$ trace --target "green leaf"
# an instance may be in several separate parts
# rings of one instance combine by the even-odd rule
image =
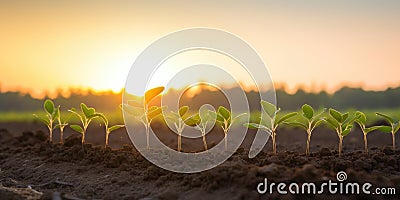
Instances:
[[[144,109],[141,107],[136,107],[125,104],[122,106],[124,110],[125,111],[129,114],[135,116],[135,117],[144,115]]]
[[[215,120],[221,123],[223,123],[225,119],[224,118],[223,116],[216,112],[210,110],[209,113],[212,117],[213,118],[217,119]]]
[[[83,133],[83,130],[81,126],[77,125],[70,125],[71,128],[75,131],[81,133]]]
[[[54,104],[51,100],[47,99],[44,103],[44,108],[47,113],[51,115],[53,114],[54,110],[55,109]]]
[[[56,110],[55,108],[54,110],[51,116],[52,116],[52,119],[58,119],[60,116],[60,106],[58,106]]]
[[[376,115],[380,116],[386,119],[391,125],[395,123],[394,122],[395,120],[391,117],[385,114],[377,112]]]
[[[343,113],[345,114],[341,115],[341,122],[340,120],[341,123],[345,122],[348,118],[349,117],[349,113]]]
[[[277,107],[273,104],[263,100],[260,101],[262,102],[260,102],[263,109],[265,113],[267,113],[271,118],[275,117],[277,109]]]
[[[193,126],[197,125],[200,121],[200,118],[198,114],[194,114],[196,115],[193,115],[187,118],[184,122],[185,124],[189,126]]]
[[[351,128],[344,130],[341,134],[342,136],[346,136],[350,133],[351,129]]]
[[[42,117],[35,114],[34,113],[34,117],[35,117],[40,121],[47,126],[51,126],[50,125],[49,119],[45,118]]]
[[[200,107],[199,111],[199,115],[201,122],[205,122],[209,120],[210,116],[209,115],[209,111],[205,106],[201,106],[203,107]]]
[[[378,130],[383,128],[383,126],[371,126],[373,127],[366,128],[364,129],[365,133],[368,133],[373,131]]]
[[[165,87],[155,87],[157,88],[153,88],[145,92],[145,105],[148,105],[155,97],[159,95],[164,91]]]
[[[80,104],[81,108],[81,109],[85,116],[88,117],[91,115],[91,111],[89,111],[89,109],[86,104],[82,103]]]
[[[281,124],[283,122],[295,116],[296,114],[297,116],[297,112],[291,112],[293,113],[289,113],[283,116],[279,119],[276,121],[275,120],[275,125]]]
[[[311,125],[313,128],[315,128],[321,125],[324,121],[324,119],[320,118],[322,119],[314,120]]]
[[[300,122],[286,122],[285,124],[289,125],[290,126],[299,127],[303,129],[307,130],[307,125],[304,124]]]
[[[218,113],[226,120],[230,119],[231,117],[231,112],[229,110],[222,106],[221,105],[218,109]]]
[[[386,133],[391,133],[392,129],[392,127],[388,126],[381,126],[381,127],[377,129],[380,131]]]
[[[359,116],[357,120],[355,121],[358,123],[364,125],[366,125],[366,119],[367,121],[366,116],[363,112],[359,111],[358,111],[354,114],[357,116]]]
[[[244,126],[245,127],[252,129],[267,129],[269,128],[265,126],[260,124],[254,123],[245,123]]]
[[[123,125],[116,125],[112,126],[109,128],[108,129],[109,132],[112,132],[120,128],[123,128],[125,126]]]
[[[400,122],[399,122],[395,124],[394,129],[394,133],[397,133],[399,131],[400,127]]]
[[[155,109],[151,109],[153,110],[148,113],[148,118],[149,120],[153,119],[158,116],[162,113],[162,108],[160,107],[156,107]]]
[[[181,108],[180,106],[179,113],[180,117],[182,117],[188,112],[189,108],[188,106],[182,106]]]
[[[313,118],[314,114],[314,110],[310,105],[306,104],[302,106],[303,116],[307,118],[309,120],[311,120]]]
[[[329,109],[329,113],[332,118],[333,116],[333,120],[334,119],[338,122],[342,122],[342,114],[338,111],[334,109],[330,108],[332,109]]]
[[[335,129],[338,128],[339,125],[338,122],[331,118],[323,118],[323,120],[327,122],[327,126],[328,124],[331,128]]]

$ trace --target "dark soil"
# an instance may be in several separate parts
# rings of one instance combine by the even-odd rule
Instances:
[[[36,125],[28,124],[5,124],[0,131],[0,199],[154,199],[298,199],[312,198],[323,199],[397,199],[400,192],[400,150],[393,152],[390,148],[390,134],[374,133],[369,136],[371,148],[369,154],[363,153],[362,136],[357,131],[345,139],[345,144],[344,154],[339,158],[336,150],[337,140],[334,133],[323,129],[319,130],[312,139],[312,154],[308,158],[304,154],[305,133],[300,130],[290,130],[282,129],[278,139],[278,155],[274,156],[270,152],[270,140],[264,151],[252,159],[248,159],[248,147],[251,137],[247,138],[243,146],[234,155],[221,165],[210,170],[193,174],[182,174],[166,171],[152,164],[142,157],[131,145],[124,130],[115,133],[110,140],[113,149],[103,147],[103,138],[93,136],[96,131],[103,133],[102,129],[93,128],[87,141],[96,145],[89,144],[81,145],[79,136],[67,132],[68,138],[64,145],[58,144],[50,144],[47,140],[47,135],[42,131],[24,131],[24,127],[30,130],[37,130],[43,128]],[[377,195],[361,196],[328,195],[304,196],[279,195],[276,191],[272,194],[259,195],[255,187],[267,177],[269,182],[301,183],[308,182],[320,183],[329,180],[336,181],[336,174],[340,171],[345,171],[348,176],[347,181],[363,183],[368,182],[372,183],[374,187],[395,187],[397,195]]]

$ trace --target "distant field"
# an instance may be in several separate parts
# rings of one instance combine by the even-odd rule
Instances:
[[[33,122],[38,120],[32,115],[34,114],[42,115],[46,114],[42,111],[24,111],[22,112],[0,112],[0,122]],[[381,119],[375,115],[375,112],[381,112],[393,116],[398,119],[400,119],[400,108],[396,109],[379,109],[375,110],[371,109],[366,110],[362,110],[366,114],[368,119],[368,123],[373,123]],[[109,118],[111,123],[123,123],[123,118],[121,110],[117,110],[112,112],[105,112],[106,116]],[[256,121],[259,117],[259,113],[251,113],[251,121]],[[62,114],[62,118],[66,118],[70,117],[71,113],[64,111]],[[71,115],[71,121],[78,122],[77,118]],[[349,109],[347,112],[354,113],[356,110]],[[289,112],[285,111],[280,114]],[[294,119],[299,118],[295,117]],[[321,111],[317,111],[318,113]]]

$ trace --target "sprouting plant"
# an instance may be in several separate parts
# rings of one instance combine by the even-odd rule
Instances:
[[[50,100],[49,99],[45,101],[43,106],[46,113],[46,117],[45,118],[35,114],[33,115],[48,127],[49,132],[49,140],[52,144],[53,140],[53,131],[54,127],[53,126],[55,121],[59,116],[59,108],[55,108],[54,103]]]
[[[110,133],[120,128],[125,127],[124,125],[114,125],[110,127],[109,126],[109,121],[106,116],[102,113],[98,113],[100,112],[96,113],[95,115],[99,116],[102,120],[104,124],[105,128],[106,135],[105,140],[105,144],[104,148],[105,148],[109,146],[109,137]]]
[[[69,115],[69,117],[63,121],[62,121],[61,117],[60,106],[57,107],[58,113],[58,114],[56,118],[57,122],[57,125],[53,128],[59,128],[60,132],[60,143],[63,144],[64,142],[64,128],[68,125],[67,121],[71,118],[71,115]]]
[[[384,126],[378,126],[366,127],[366,123],[367,119],[366,115],[362,112],[361,111],[357,111],[356,114],[356,116],[358,116],[355,122],[358,124],[363,134],[364,144],[365,149],[365,153],[368,153],[368,149],[367,136],[368,133],[373,131],[378,130],[386,132],[390,132],[390,127]],[[388,129],[389,127],[389,131]]]
[[[193,126],[198,130],[201,132],[203,144],[205,150],[208,150],[208,147],[206,139],[206,134],[207,130],[209,127],[208,125],[212,123],[209,123],[215,121],[215,120],[207,108],[203,107],[202,106],[199,110],[199,111],[197,114],[193,115],[186,120],[185,119],[185,124],[189,126]]]
[[[179,153],[182,149],[182,132],[183,132],[185,127],[190,119],[187,115],[189,108],[188,106],[183,106],[179,108],[178,112],[175,112],[171,111],[171,115],[168,115],[167,118],[173,122],[177,132],[178,136],[178,145],[177,149]]]
[[[400,127],[400,121],[396,122],[397,121],[393,118],[385,114],[380,113],[376,113],[376,115],[383,117],[390,125],[391,126],[384,126],[381,130],[381,131],[386,132],[388,132],[392,134],[392,148],[394,152],[395,150],[395,134],[399,131]]]
[[[260,123],[245,123],[244,126],[253,129],[260,129],[266,132],[270,135],[272,139],[273,152],[276,156],[277,151],[276,150],[276,133],[278,126],[285,122],[289,119],[293,117],[298,114],[296,112],[292,112],[284,115],[280,117],[276,117],[278,112],[279,114],[280,108],[278,108],[274,105],[270,103],[263,100],[262,99],[261,104],[263,110]]]
[[[130,114],[134,116],[135,118],[141,122],[142,122],[145,127],[146,135],[146,143],[147,141],[146,149],[149,150],[150,146],[149,142],[150,138],[149,131],[152,120],[158,116],[162,113],[163,109],[162,107],[154,106],[149,107],[153,101],[164,91],[164,87],[158,87],[149,90],[145,92],[144,100],[143,104],[136,101],[131,100],[127,102],[128,103],[123,105],[124,109]]]
[[[92,120],[98,117],[98,116],[94,108],[87,107],[84,103],[81,103],[80,105],[81,109],[81,113],[79,113],[73,108],[69,110],[67,110],[74,114],[80,119],[81,123],[81,125],[70,125],[71,128],[77,132],[82,134],[82,144],[86,143],[85,142],[85,137],[86,131],[89,125]]]
[[[231,126],[236,120],[242,116],[246,115],[246,113],[243,113],[237,116],[232,118],[232,113],[226,108],[222,106],[220,106],[217,112],[211,111],[210,110],[210,114],[215,115],[215,118],[217,122],[218,122],[224,133],[224,138],[225,148],[226,152],[228,150],[227,143],[228,145],[227,136],[228,132],[231,127]]]
[[[310,105],[306,104],[302,106],[302,117],[304,120],[303,122],[301,121],[287,122],[288,125],[295,126],[299,127],[307,131],[306,155],[309,156],[310,154],[310,142],[313,130],[317,127],[323,122],[323,118],[319,117],[325,112],[325,108],[321,113],[315,115],[315,111],[314,110]]]
[[[339,140],[339,145],[338,149],[339,157],[340,157],[342,152],[343,138],[348,135],[351,131],[353,127],[353,125],[354,121],[360,116],[355,115],[355,116],[349,118],[349,114],[348,112],[343,114],[338,111],[334,109],[329,109],[329,117],[325,117],[324,119],[330,127],[332,127],[336,132],[338,136]]]

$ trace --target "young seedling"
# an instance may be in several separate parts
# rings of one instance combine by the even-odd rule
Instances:
[[[339,157],[341,156],[342,150],[343,138],[348,135],[351,131],[353,127],[354,122],[359,116],[356,115],[350,118],[349,119],[349,114],[348,112],[343,114],[338,111],[333,109],[329,109],[329,117],[325,117],[324,119],[330,127],[334,129],[336,132],[338,136],[339,140],[339,145],[338,149]]]
[[[376,115],[383,117],[390,125],[391,126],[384,126],[381,130],[381,131],[386,132],[388,132],[392,134],[392,148],[394,152],[395,150],[395,134],[399,131],[400,127],[400,121],[397,121],[393,118],[385,114],[380,113],[376,113]]]
[[[180,107],[178,112],[175,112],[171,111],[171,115],[167,116],[167,119],[171,120],[173,122],[178,135],[178,145],[177,149],[179,153],[182,149],[182,133],[188,122],[190,119],[187,115],[189,108],[188,106],[183,106],[181,107]]]
[[[280,108],[278,108],[274,105],[268,102],[262,100],[261,105],[263,109],[262,115],[260,123],[245,123],[244,126],[253,129],[260,129],[266,132],[271,136],[272,140],[273,152],[275,156],[277,154],[276,145],[276,132],[278,127],[289,119],[293,117],[298,114],[296,112],[292,112],[282,116],[283,117],[277,117],[277,113],[281,112],[280,111]]]
[[[70,119],[71,115],[65,120],[63,122],[61,119],[60,105],[59,107],[58,105],[57,109],[58,115],[56,116],[57,124],[54,128],[59,128],[60,132],[60,143],[63,144],[64,142],[64,128],[68,125],[67,121]]]
[[[224,132],[224,136],[225,150],[226,152],[228,150],[227,143],[228,145],[227,136],[228,132],[234,122],[241,117],[247,114],[245,113],[244,113],[232,118],[232,113],[226,108],[222,106],[220,106],[217,112],[211,111],[210,112],[211,115],[214,115],[214,117],[219,124],[223,131]]]
[[[366,123],[367,119],[366,115],[362,112],[361,111],[357,111],[356,114],[356,116],[358,116],[355,122],[358,124],[363,134],[365,153],[368,153],[368,147],[367,138],[367,134],[371,132],[376,130],[380,130],[386,132],[390,132],[392,128],[385,126],[378,126],[366,127]],[[389,130],[387,129],[389,128]]]
[[[157,117],[162,113],[163,109],[162,107],[154,106],[149,107],[153,101],[164,91],[164,87],[158,87],[149,90],[145,92],[144,102],[142,103],[135,101],[132,100],[127,102],[127,104],[124,104],[123,107],[127,112],[135,117],[138,121],[142,122],[145,127],[146,135],[146,149],[149,150],[150,146],[149,142],[150,138],[149,131],[152,120]]]
[[[54,127],[53,126],[55,121],[59,116],[59,109],[55,108],[54,103],[50,100],[49,99],[45,101],[43,106],[46,113],[46,117],[44,117],[34,114],[34,116],[47,126],[47,127],[49,131],[49,140],[52,144],[53,140],[53,131]]]
[[[287,122],[286,124],[299,127],[303,129],[307,132],[306,155],[309,156],[310,154],[310,142],[313,130],[317,127],[323,122],[323,118],[319,117],[325,112],[325,108],[321,113],[315,115],[315,111],[314,110],[310,105],[306,104],[302,106],[302,117],[304,120],[304,122],[295,121],[293,122]]]
[[[114,125],[110,127],[109,126],[109,121],[106,116],[102,113],[97,113],[96,115],[100,117],[104,123],[106,135],[105,141],[105,145],[104,148],[107,148],[109,145],[109,137],[110,133],[120,128],[124,127],[124,125]]]
[[[69,110],[67,110],[77,116],[80,120],[81,121],[81,125],[70,125],[71,128],[77,132],[82,134],[82,141],[81,139],[82,145],[85,143],[85,137],[87,129],[89,125],[92,120],[98,117],[98,112],[97,114],[94,108],[87,107],[84,103],[81,103],[80,105],[81,109],[81,113],[79,113],[73,108]]]

